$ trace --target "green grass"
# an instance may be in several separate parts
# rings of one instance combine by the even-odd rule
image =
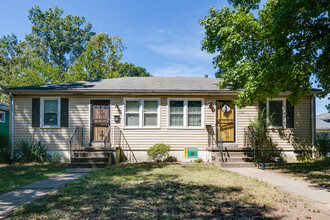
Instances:
[[[0,164],[0,194],[4,193],[23,186],[40,180],[47,179],[51,177],[59,174],[65,171],[66,166],[62,164],[51,164],[49,163],[45,164],[41,164],[33,163],[31,164],[10,164],[12,165],[4,164]]]
[[[42,198],[31,204],[23,205],[9,218],[18,219],[44,218],[57,219],[151,219],[209,218],[250,219],[271,219],[266,215],[280,207],[293,207],[296,200],[286,192],[282,192],[262,182],[255,179],[244,177],[238,174],[220,169],[216,167],[202,164],[126,164],[108,167],[91,173],[86,177],[70,183],[49,195]]]
[[[278,170],[283,173],[288,174],[299,177],[302,177],[310,182],[318,184],[318,185],[326,188],[330,188],[330,164],[329,162],[321,161],[316,161],[316,162],[296,164],[278,164],[270,165],[269,169],[274,169]]]

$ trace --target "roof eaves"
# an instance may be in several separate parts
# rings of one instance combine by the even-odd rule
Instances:
[[[165,93],[169,94],[180,93],[195,93],[193,94],[200,93],[204,94],[207,93],[235,93],[237,92],[228,89],[226,90],[146,90],[137,90],[133,89],[121,90],[87,90],[81,89],[79,90],[13,90],[7,91],[9,90],[3,90],[3,92],[7,93],[11,92],[13,94],[33,94],[48,93],[52,93],[56,92],[56,94],[60,93],[65,94],[78,94],[87,93],[85,94],[92,93],[98,93],[102,94],[107,93],[121,93],[119,94],[126,93]]]

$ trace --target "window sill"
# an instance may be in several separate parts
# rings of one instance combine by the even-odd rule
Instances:
[[[39,128],[43,129],[58,129],[61,127],[57,126],[43,126]]]
[[[205,127],[167,127],[168,130],[205,130]]]
[[[272,126],[268,126],[267,129],[271,129],[282,130],[286,129],[286,128],[282,126],[280,127]]]
[[[123,127],[123,130],[159,130],[162,128],[158,127]]]

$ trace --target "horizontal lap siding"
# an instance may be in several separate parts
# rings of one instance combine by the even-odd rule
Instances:
[[[311,97],[303,97],[300,103],[295,106],[294,115],[294,129],[276,129],[270,130],[269,135],[274,143],[277,144],[277,147],[282,149],[288,151],[303,149],[307,145],[311,146],[312,141],[311,112]],[[237,143],[239,147],[244,147],[244,130],[258,115],[258,105],[248,106],[241,109],[237,109]]]
[[[112,125],[122,128],[123,116],[123,98],[128,96],[118,96],[114,97],[108,96],[61,96],[61,98],[69,98],[69,128],[49,129],[32,128],[32,98],[39,98],[35,96],[19,96],[15,98],[15,120],[14,135],[15,141],[22,140],[30,140],[34,137],[35,140],[39,140],[51,150],[69,150],[69,140],[74,130],[75,126],[83,126],[84,135],[84,146],[88,146],[90,138],[90,99],[110,99],[111,103],[110,116]],[[160,98],[161,103],[160,118],[160,129],[122,129],[130,145],[134,149],[146,149],[156,143],[163,143],[171,145],[173,149],[181,149],[185,147],[197,147],[202,150],[208,147],[208,135],[206,129],[167,129],[168,114],[167,107],[167,98],[188,98],[180,96],[150,96],[148,97]],[[285,136],[289,136],[290,132],[294,134],[296,143],[300,143],[303,139],[306,142],[311,143],[311,120],[310,97],[304,97],[300,103],[295,108],[295,128],[291,130],[287,129],[282,130]],[[236,142],[239,147],[244,147],[244,129],[258,116],[258,105],[253,105],[240,109],[236,108]],[[214,126],[216,122],[216,114],[215,109],[209,108],[209,100],[216,109],[216,100],[231,100],[235,96],[191,96],[190,98],[204,98],[204,125],[210,125]],[[271,132],[271,136],[274,142],[280,147],[286,150],[292,150],[293,148],[288,139],[292,141],[292,137],[282,139],[279,135],[278,130]],[[114,119],[115,114],[120,116],[120,123],[116,123]]]
[[[258,116],[258,106],[256,105],[251,105],[253,106],[248,106],[244,108],[239,109],[238,107],[237,110],[236,123],[237,129],[236,138],[238,147],[245,147],[244,144],[245,135],[244,133],[244,129],[248,127],[251,122],[255,120]]]
[[[83,126],[83,139],[84,143],[89,143],[89,99],[81,97],[77,97],[77,98],[61,96],[61,98],[69,98],[69,127],[57,128],[49,128],[45,129],[32,127],[32,98],[40,98],[33,96],[29,97],[26,96],[22,97],[15,97],[15,113],[14,136],[14,141],[16,142],[22,140],[32,140],[41,141],[42,144],[46,145],[49,150],[69,150],[69,141],[71,137],[76,126]]]
[[[312,137],[311,114],[311,97],[303,97],[300,103],[297,104],[294,109],[294,129],[282,129],[274,130],[270,132],[270,136],[274,142],[278,145],[278,147],[284,150],[296,150],[305,149],[306,145],[310,147],[312,143]],[[280,134],[283,133],[283,135]]]
[[[173,150],[177,149],[181,149],[181,150],[185,147],[193,147],[201,149],[205,149],[208,145],[208,134],[205,128],[201,129],[175,129],[167,128],[168,119],[168,115],[167,98],[185,98],[187,97],[171,96],[172,97],[164,96],[157,97],[160,98],[160,129],[123,129],[124,134],[128,141],[132,149],[147,149],[156,143],[162,143],[169,144]],[[208,107],[208,100],[204,98],[204,118],[204,124],[215,124],[214,117],[212,117],[213,113]],[[191,98],[202,98],[193,96],[195,97],[188,97]]]

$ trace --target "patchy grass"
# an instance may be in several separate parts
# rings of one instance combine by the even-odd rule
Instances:
[[[321,161],[316,161],[316,162],[296,164],[276,164],[270,165],[268,169],[271,169],[279,171],[282,173],[287,174],[298,177],[302,177],[302,178],[318,185],[329,189],[330,187],[330,164],[329,162]]]
[[[12,165],[4,164],[0,164],[0,194],[4,193],[23,186],[40,180],[47,179],[51,177],[59,174],[65,171],[66,166],[62,164],[49,164],[51,163],[43,164],[32,163],[30,164],[10,164]]]
[[[307,204],[301,205],[301,201],[285,192],[278,191],[277,189],[255,179],[248,178],[232,172],[222,170],[216,167],[203,164],[126,164],[108,167],[91,173],[86,177],[70,183],[49,195],[42,198],[31,204],[23,205],[9,218],[16,219],[125,219],[187,219],[194,218],[249,219],[268,219],[281,218],[287,215],[292,215],[292,210],[300,206],[306,210]]]

